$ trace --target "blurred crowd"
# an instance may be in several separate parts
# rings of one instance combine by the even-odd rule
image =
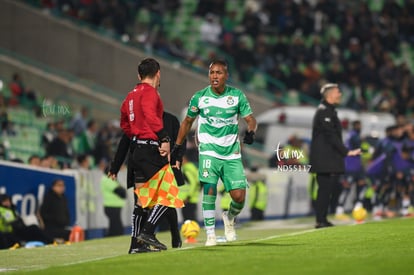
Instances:
[[[198,30],[181,30],[173,25],[184,15],[182,10],[188,1],[180,0],[169,1],[157,0],[114,0],[110,1],[90,0],[38,0],[43,6],[101,27],[130,40],[140,43],[156,52],[180,58],[205,68],[212,58],[225,56],[234,69],[231,76],[247,84],[255,83],[257,74],[265,75],[264,82],[253,87],[266,89],[275,99],[275,105],[280,104],[287,91],[299,94],[301,98],[319,99],[318,88],[323,80],[340,83],[344,92],[344,106],[359,110],[382,111],[406,114],[410,114],[414,105],[414,77],[409,52],[414,53],[412,46],[414,42],[414,0],[351,1],[339,0],[288,0],[284,1],[272,0],[202,0],[196,1],[196,8],[191,12],[189,25],[197,25],[196,22],[202,21]],[[198,38],[207,56],[198,56],[185,46],[189,36]],[[142,10],[148,11],[149,18],[144,27],[138,24]],[[174,35],[168,33],[172,23]],[[299,99],[297,104],[306,103]]]
[[[20,74],[14,73],[11,80],[2,82],[4,86],[2,90],[8,90],[10,94],[0,93],[0,134],[1,158],[6,158],[7,154],[3,137],[10,139],[20,135],[20,131],[26,127],[36,127],[29,125],[16,125],[11,117],[10,112],[12,108],[22,109],[28,111],[30,115],[39,120],[47,120],[46,129],[40,129],[40,143],[37,152],[44,152],[44,154],[33,153],[28,159],[22,159],[17,157],[13,157],[13,152],[8,152],[14,162],[22,162],[37,166],[59,169],[72,168],[78,168],[82,167],[86,169],[97,167],[103,170],[110,162],[116,149],[121,133],[118,121],[100,122],[91,116],[90,109],[86,106],[74,106],[75,113],[59,114],[46,116],[42,113],[40,103],[36,100],[38,96],[34,90],[27,88]]]
[[[54,156],[57,161],[57,167],[62,168],[79,168],[90,169],[96,167],[103,170],[108,166],[114,154],[121,135],[119,124],[116,120],[104,123],[98,123],[94,118],[90,116],[89,111],[87,107],[81,107],[80,111],[70,118],[66,120],[62,119],[48,123],[46,131],[43,133],[41,146],[43,146],[46,156]]]
[[[345,157],[345,172],[341,177],[335,189],[330,206],[330,213],[335,215],[335,219],[345,221],[352,220],[349,216],[353,209],[364,207],[367,211],[371,212],[374,219],[388,218],[398,216],[414,216],[414,123],[400,116],[396,124],[386,128],[384,138],[379,138],[368,136],[361,136],[361,121],[357,120],[352,122],[352,128],[348,131],[344,140],[346,147],[351,150],[360,148],[362,152],[361,156]],[[306,167],[309,162],[309,140],[293,134],[275,155],[269,159],[269,167],[275,169],[285,165]],[[317,192],[316,176],[310,173],[309,192],[312,203],[315,203]],[[301,152],[300,158],[289,157],[281,160],[278,156],[292,156],[292,152]]]

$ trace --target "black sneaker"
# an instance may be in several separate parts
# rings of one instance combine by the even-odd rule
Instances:
[[[145,234],[146,233],[141,233],[137,238],[139,241],[143,241],[145,243],[153,246],[156,248],[163,250],[167,250],[167,246],[166,246],[160,242],[156,239],[155,235]]]
[[[143,244],[138,247],[130,249],[128,253],[129,254],[147,253],[150,252],[161,252],[161,250],[157,248],[153,248],[149,245],[145,244]]]
[[[316,224],[315,227],[317,229],[322,228],[335,226],[333,224],[327,221],[325,222],[321,222]]]

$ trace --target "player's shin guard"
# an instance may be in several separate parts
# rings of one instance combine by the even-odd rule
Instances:
[[[228,212],[228,217],[230,220],[237,216],[242,210],[244,206],[244,200],[242,203],[238,203],[232,200],[230,204],[230,206]]]
[[[214,234],[215,228],[215,206],[216,196],[214,195],[208,195],[204,194],[202,204],[202,211],[204,220],[204,224],[206,229],[207,235],[210,234]]]

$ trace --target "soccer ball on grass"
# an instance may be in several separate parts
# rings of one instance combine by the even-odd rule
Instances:
[[[199,235],[200,231],[200,227],[198,223],[196,221],[192,220],[185,220],[181,228],[181,234],[187,239],[194,239]]]
[[[352,215],[356,222],[362,222],[366,219],[367,215],[367,212],[365,208],[361,207],[357,207],[352,211]]]

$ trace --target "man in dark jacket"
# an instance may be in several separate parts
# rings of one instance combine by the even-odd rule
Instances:
[[[322,102],[318,107],[313,120],[312,139],[311,143],[310,156],[311,172],[317,173],[318,191],[316,205],[316,224],[315,228],[320,228],[334,226],[327,219],[328,209],[331,196],[334,188],[339,183],[339,175],[344,173],[345,169],[345,163],[344,158],[347,156],[355,156],[360,154],[360,149],[348,150],[342,140],[342,127],[335,108],[340,102],[342,94],[337,84],[329,83],[324,85],[321,89]]]
[[[64,193],[65,191],[65,182],[59,178],[54,180],[50,189],[44,196],[42,204],[40,208],[40,214],[45,227],[45,231],[48,235],[54,239],[60,239],[65,241],[69,240],[70,229],[68,228],[71,226],[70,221],[70,216],[67,199]]]

